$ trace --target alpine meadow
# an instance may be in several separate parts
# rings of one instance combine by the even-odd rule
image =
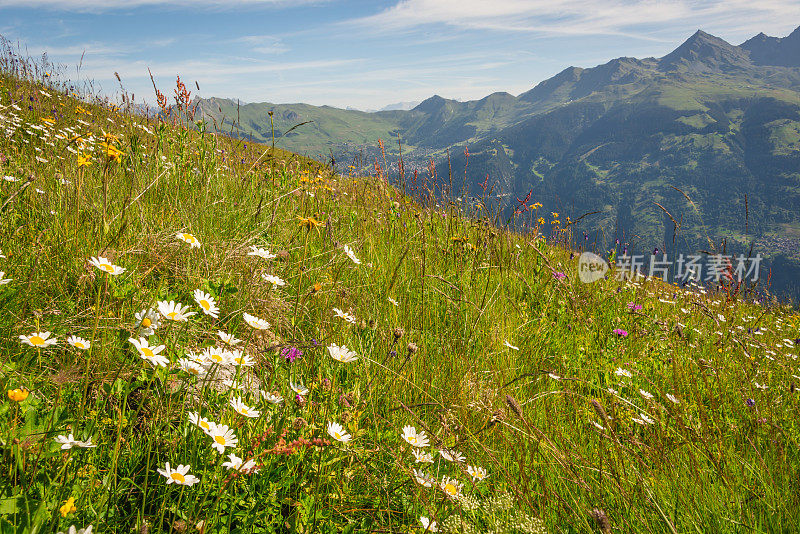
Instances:
[[[124,93],[118,101],[73,82],[44,58],[31,59],[5,41],[0,60],[0,523],[0,534],[84,533],[582,533],[797,532],[800,527],[800,312],[763,283],[738,283],[730,275],[711,283],[677,283],[624,273],[617,250],[591,250],[552,194],[514,194],[516,210],[504,209],[482,175],[465,196],[441,184],[466,175],[466,161],[447,169],[446,159],[413,174],[403,157],[387,117],[418,116],[425,110],[358,113],[381,138],[366,170],[292,152],[261,123],[262,136],[229,135],[201,111],[215,101],[192,96],[199,84],[178,77],[170,88],[155,87],[156,111],[147,112]],[[742,92],[739,108],[717,108],[699,100],[684,115],[682,136],[750,108]],[[514,132],[510,111],[505,130],[480,140],[481,157],[512,134],[530,140],[529,130],[560,132],[563,124],[530,115]],[[782,121],[787,158],[786,175],[796,173],[798,122]],[[601,275],[586,283],[585,252],[595,252],[608,260]],[[784,87],[763,105],[798,108],[797,93]],[[585,100],[551,114],[584,114],[605,104]],[[796,190],[774,191],[787,213]],[[603,150],[579,161],[588,168],[605,157]],[[593,167],[597,182],[618,170]],[[721,46],[704,33],[693,40]],[[705,88],[728,95],[731,85]],[[274,115],[258,112],[267,126]]]

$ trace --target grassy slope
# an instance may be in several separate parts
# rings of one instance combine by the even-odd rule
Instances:
[[[12,281],[0,287],[1,383],[4,389],[27,388],[31,395],[20,404],[4,398],[0,411],[0,520],[4,532],[52,531],[93,523],[99,532],[178,531],[202,521],[206,532],[420,531],[418,516],[434,517],[456,532],[598,531],[589,511],[603,510],[615,530],[628,532],[793,531],[799,526],[797,350],[798,314],[777,306],[766,308],[712,294],[687,293],[663,284],[604,281],[581,285],[570,253],[463,217],[458,211],[418,205],[381,181],[334,176],[284,152],[265,159],[265,147],[148,123],[121,113],[82,104],[92,115],[77,113],[78,102],[54,91],[2,77],[0,88],[4,135],[0,136],[1,172],[21,181],[0,183],[2,269]],[[213,293],[221,309],[218,321],[199,313],[186,323],[162,324],[150,339],[172,361],[215,343],[218,328],[237,335],[256,364],[242,373],[287,399],[282,407],[267,404],[254,392],[217,391],[176,368],[153,370],[126,340],[138,334],[134,313],[161,300],[176,300],[199,312],[191,297],[197,287]],[[428,431],[436,463],[415,465],[440,479],[444,474],[462,481],[464,498],[456,501],[413,482],[411,448],[399,437],[404,424]],[[235,454],[259,463],[260,473],[231,477],[207,438],[185,418],[190,409],[233,428],[240,440]],[[114,132],[123,161],[110,161],[99,147],[83,146],[95,164],[80,169],[58,133],[68,126],[83,136]],[[342,422],[354,440],[319,447],[297,442],[291,454],[280,454],[281,441],[328,437],[327,421]],[[202,482],[194,487],[167,486],[155,469],[187,463]],[[51,331],[60,344],[41,351],[21,344],[18,337],[39,330]],[[113,278],[86,264],[93,255],[107,256],[127,271]],[[360,355],[354,364],[332,361],[325,346],[344,343]],[[71,432],[98,447],[61,451],[53,438]],[[263,412],[253,420],[234,413],[227,401],[237,395]],[[283,258],[267,261],[246,254],[252,244],[286,252]],[[269,320],[271,329],[258,333],[242,322],[243,311]],[[467,458],[464,466],[447,462],[434,452],[442,447],[458,450]],[[92,351],[80,352],[65,343],[70,333],[92,340]],[[279,356],[279,347],[300,346],[304,356],[290,365]],[[473,486],[465,465],[486,467],[490,478]],[[198,237],[203,246],[193,250],[174,236],[185,229]],[[298,225],[298,217],[316,216],[326,226],[310,231]],[[302,380],[311,392],[299,403],[288,384]],[[62,519],[58,507],[74,496],[77,510]],[[273,289],[260,274],[278,274],[287,284]],[[356,316],[353,326],[335,317],[334,306]],[[362,262],[356,266],[342,250],[348,243]],[[618,327],[631,332],[625,339],[611,334]],[[642,311],[629,312],[628,302],[641,303]]]

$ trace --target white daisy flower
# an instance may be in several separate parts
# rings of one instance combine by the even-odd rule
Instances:
[[[425,473],[421,470],[416,469],[412,469],[412,473],[416,482],[421,485],[425,487],[431,487],[436,481],[434,478]]]
[[[639,393],[645,398],[649,400],[649,399],[653,399],[654,397],[652,394],[644,390],[640,389],[639,388]]]
[[[263,391],[262,390],[261,394],[264,399],[271,404],[277,405],[281,404],[284,400],[281,395]]]
[[[348,433],[346,433],[341,425],[335,422],[329,422],[327,426],[327,431],[330,436],[340,442],[346,443],[350,441],[353,437]]]
[[[78,529],[73,525],[71,525],[66,533],[61,531],[57,534],[92,534],[93,530],[93,525],[89,524],[86,528]]]
[[[262,274],[262,278],[268,283],[272,284],[273,288],[280,286],[283,286],[287,283],[278,276],[266,274]]]
[[[433,533],[438,532],[438,528],[437,523],[424,516],[420,516],[420,522],[422,526],[424,532],[429,532]]]
[[[58,343],[56,338],[50,338],[51,332],[35,332],[27,336],[21,334],[19,338],[23,344],[29,345],[38,348],[45,348],[56,345]]]
[[[205,314],[217,319],[219,312],[219,308],[211,295],[200,290],[201,289],[196,289],[193,294],[195,300]]]
[[[89,263],[100,270],[110,274],[114,276],[121,274],[125,271],[125,268],[112,264],[107,258],[103,257],[90,257]]]
[[[218,347],[206,347],[201,356],[207,364],[211,365],[216,364],[222,366],[230,364],[230,352]]]
[[[673,395],[669,393],[666,394],[667,399],[674,403],[675,404],[680,404],[680,402],[678,398]]]
[[[172,469],[169,462],[166,462],[165,469],[157,469],[157,472],[162,475],[167,479],[167,484],[171,484],[174,483],[180,485],[192,486],[199,482],[199,478],[188,473],[190,469],[190,465],[184,465],[180,464],[176,469]]]
[[[71,432],[68,436],[62,435],[57,436],[55,439],[56,442],[61,444],[61,450],[68,450],[74,447],[85,448],[93,448],[97,446],[91,443],[91,438],[85,441],[76,440]]]
[[[354,325],[357,321],[356,318],[352,315],[348,313],[344,312],[338,308],[333,308],[333,311],[336,316]]]
[[[402,436],[404,440],[413,446],[421,448],[429,446],[429,440],[424,431],[418,432],[415,427],[411,426],[406,426],[403,428],[403,432]]]
[[[229,363],[235,366],[248,367],[254,366],[254,361],[252,357],[248,354],[244,354],[239,350],[234,350],[229,352]]]
[[[276,258],[277,256],[276,254],[272,254],[269,250],[255,246],[251,246],[251,251],[247,253],[247,255],[260,257],[264,259],[269,260]]]
[[[231,399],[230,404],[237,413],[244,416],[251,418],[258,418],[261,412],[250,407],[243,403],[243,402],[240,396],[235,399]]]
[[[137,321],[140,334],[146,336],[151,336],[159,326],[160,322],[160,317],[155,310],[148,308],[134,314]]]
[[[166,356],[159,354],[161,352],[165,349],[165,345],[154,346],[150,346],[148,340],[142,337],[137,340],[133,338],[129,338],[129,342],[137,349],[141,358],[149,362],[154,367],[160,366],[165,367],[168,365],[169,361]]]
[[[643,413],[641,413],[639,418],[635,417],[631,420],[641,425],[646,425],[653,424],[654,420]]]
[[[66,341],[71,345],[76,348],[82,350],[87,350],[92,346],[88,340],[73,335],[68,337]]]
[[[255,316],[247,313],[243,313],[243,317],[246,323],[253,328],[259,330],[265,330],[270,328],[270,324],[266,321]]]
[[[195,361],[186,358],[178,359],[178,364],[180,369],[185,372],[191,375],[195,376],[199,376],[204,374],[204,369],[200,364]]]
[[[193,234],[189,233],[177,233],[176,238],[190,245],[190,248],[200,248],[201,244],[197,238]]]
[[[206,418],[202,417],[196,412],[189,412],[188,415],[189,422],[197,426],[207,434],[210,434],[217,425],[214,422],[210,421]]]
[[[457,463],[463,462],[465,458],[459,452],[455,451],[450,451],[442,449],[443,450],[439,450],[439,454],[446,460],[452,462],[459,462]]]
[[[358,356],[355,352],[351,351],[345,346],[339,346],[332,344],[327,347],[330,355],[333,359],[343,363],[350,363],[358,360]]]
[[[301,396],[305,396],[307,395],[309,391],[307,387],[306,387],[301,383],[296,384],[292,382],[290,382],[290,388],[297,394]]]
[[[387,297],[387,300],[392,304],[397,307],[398,305],[399,307],[399,302],[391,297]]]
[[[462,486],[460,482],[453,478],[444,475],[440,484],[440,487],[448,497],[454,498],[460,494]]]
[[[9,278],[8,279],[4,278],[5,276],[5,272],[1,271],[0,272],[0,285],[4,285],[8,284],[14,280]]]
[[[415,448],[411,450],[414,457],[416,463],[433,463],[434,461],[432,454],[428,452]]]
[[[351,260],[354,264],[359,265],[361,264],[361,260],[357,258],[355,254],[351,248],[347,245],[344,245],[343,249],[345,253]]]
[[[157,302],[159,313],[166,319],[178,322],[185,322],[189,320],[187,319],[197,313],[190,311],[189,306],[184,306],[180,303],[177,303],[173,301],[159,301]]]
[[[230,428],[226,425],[216,425],[207,433],[212,439],[212,447],[216,449],[219,454],[223,454],[226,447],[235,447],[238,443],[238,439]]]
[[[228,455],[229,460],[221,464],[230,470],[242,472],[248,474],[253,474],[258,472],[255,461],[251,459],[243,463],[243,459],[238,457],[233,452]]]
[[[485,468],[479,467],[467,466],[467,470],[468,474],[472,477],[475,482],[479,482],[483,480],[489,476]]]
[[[233,346],[241,342],[241,340],[236,338],[234,335],[228,334],[223,331],[219,330],[217,334],[224,343],[228,345]]]
[[[618,376],[622,376],[630,378],[632,377],[632,374],[627,370],[620,367],[619,367],[615,370],[615,374]]]

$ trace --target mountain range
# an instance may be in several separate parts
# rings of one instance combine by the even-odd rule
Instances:
[[[507,217],[525,197],[573,220],[591,212],[573,227],[574,232],[604,251],[617,240],[649,253],[653,246],[670,253],[718,250],[759,252],[770,260],[772,284],[798,295],[800,271],[800,27],[783,39],[760,34],[737,46],[700,30],[662,58],[618,58],[593,68],[570,67],[519,95],[497,92],[478,100],[463,102],[432,96],[409,110],[391,110],[372,113],[303,104],[239,104],[233,100],[214,98],[199,101],[198,113],[218,130],[259,141],[272,141],[269,112],[273,112],[276,141],[280,147],[313,156],[332,157],[341,162],[380,158],[377,141],[383,139],[390,162],[396,160],[398,144],[402,145],[406,172],[426,170],[433,159],[440,182],[460,194],[480,195],[487,176],[498,206]],[[289,132],[294,125],[311,121]]]

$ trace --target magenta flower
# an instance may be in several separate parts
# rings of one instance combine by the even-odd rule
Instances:
[[[558,272],[554,271],[553,273],[553,277],[558,280],[562,280],[566,278],[566,274],[562,272]]]
[[[629,302],[627,305],[628,309],[632,311],[638,311],[643,309],[643,305],[637,304],[633,302]]]
[[[629,335],[627,331],[623,329],[615,329],[614,328],[613,333],[620,337],[626,337]]]
[[[282,349],[281,354],[287,362],[292,363],[298,358],[299,358],[304,354],[301,350],[295,347],[286,347]]]

